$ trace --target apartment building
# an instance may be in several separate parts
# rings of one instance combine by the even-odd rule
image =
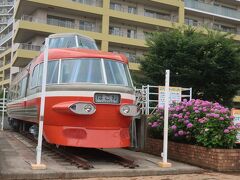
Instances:
[[[184,0],[185,4],[185,24],[194,26],[198,26],[205,27],[225,32],[236,34],[235,38],[236,40],[240,40],[240,1],[236,0]]]
[[[164,31],[182,24],[200,27],[206,27],[235,34],[235,39],[240,41],[240,2],[235,0],[137,0],[16,0],[14,7],[14,18],[12,42],[13,43],[11,51],[12,55],[11,60],[11,66],[21,68],[27,65],[34,57],[38,55],[45,38],[50,34],[54,33],[73,32],[77,32],[91,37],[95,39],[99,48],[104,51],[108,51],[118,53],[123,53],[130,59],[130,69],[137,70],[139,65],[137,59],[145,53],[147,48],[145,43],[145,39],[149,33],[157,30]],[[8,76],[4,76],[4,73],[1,67],[0,72],[0,85],[6,84]],[[2,67],[9,69],[7,67],[5,62]],[[11,71],[7,70],[6,74]],[[4,62],[1,58],[0,62]]]
[[[13,9],[14,11],[13,4],[13,0],[1,0],[0,3],[0,84],[3,86],[8,86],[10,77],[11,57],[12,34],[13,26]]]

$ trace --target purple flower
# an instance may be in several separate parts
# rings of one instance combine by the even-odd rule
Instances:
[[[215,118],[219,118],[221,116],[218,114],[213,114],[214,119]]]
[[[192,122],[191,124],[190,122],[188,125],[187,123],[187,128],[192,128],[193,126]]]
[[[186,116],[187,114],[189,117],[190,113],[191,112],[186,112]]]
[[[222,117],[220,117],[219,120],[223,121],[225,119]]]
[[[158,122],[153,122],[152,126],[153,128],[158,126]]]
[[[207,112],[207,108],[204,107],[202,110],[204,111],[202,112]]]
[[[178,126],[175,125],[171,126],[171,129],[175,130],[174,131],[178,128],[176,127]]]
[[[230,132],[228,129],[225,129],[224,132],[226,134]]]
[[[232,119],[236,118],[233,116],[228,117],[231,119]]]
[[[178,130],[178,135],[181,136],[185,135],[184,134],[184,131],[180,130],[179,132]]]
[[[185,120],[184,123],[184,124],[188,124],[189,122],[189,120]]]
[[[194,111],[198,110],[198,107],[194,107],[193,110],[196,110]]]
[[[234,126],[229,126],[228,128],[229,130],[233,130],[237,128]]]
[[[195,113],[200,113],[200,111],[199,110],[195,110]]]

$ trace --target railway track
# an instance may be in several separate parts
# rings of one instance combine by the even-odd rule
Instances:
[[[95,167],[93,165],[88,159],[100,158],[98,157],[100,157],[109,162],[115,163],[120,165],[126,168],[130,168],[132,169],[138,167],[139,167],[134,161],[124,157],[105,151],[101,149],[81,148],[66,147],[62,148],[56,148],[55,146],[48,144],[45,142],[43,142],[43,152],[54,153],[54,155],[58,156],[58,157],[62,158],[71,164],[76,166],[77,168],[81,168],[85,170],[89,170]],[[32,147],[37,144],[37,141],[31,134],[27,133],[15,133],[15,138],[26,145],[32,142]],[[22,138],[26,138],[31,141],[26,143],[26,142],[27,141]],[[26,147],[30,147],[29,145]],[[21,136],[23,137],[18,137]]]

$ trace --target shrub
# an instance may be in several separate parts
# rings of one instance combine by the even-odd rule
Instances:
[[[170,106],[169,111],[169,138],[174,141],[191,143],[196,144],[210,148],[232,148],[235,144],[238,125],[234,125],[233,121],[234,117],[230,113],[229,109],[224,107],[218,103],[213,103],[208,101],[198,100],[192,100],[190,101],[184,100],[178,104],[174,104]],[[163,133],[163,119],[164,111],[161,107],[152,116],[148,118],[148,123],[149,135],[154,138],[161,138]]]

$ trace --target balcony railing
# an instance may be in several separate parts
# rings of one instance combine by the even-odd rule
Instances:
[[[81,25],[73,23],[69,21],[64,22],[53,19],[46,19],[48,20],[38,18],[31,16],[27,15],[23,15],[21,18],[21,20],[23,20],[33,22],[41,23],[51,25],[62,27],[66,27],[67,28],[83,30],[85,31],[100,32],[100,27],[92,26],[91,28],[87,26],[84,26],[84,27]]]
[[[128,38],[137,39],[145,40],[145,38],[144,34],[132,33],[128,33],[127,31],[119,30],[109,30],[109,34],[112,35],[114,35]]]
[[[196,1],[194,0],[184,0],[185,4],[185,7],[193,9],[202,10],[200,11],[208,12],[214,14],[228,17],[238,19],[240,22],[240,11],[235,10],[227,8],[205,3]]]
[[[71,0],[71,1],[83,4],[91,6],[102,7],[103,5],[103,0]]]
[[[238,31],[236,27],[235,31],[234,29],[228,29],[220,27],[217,27],[212,24],[214,23],[209,23],[203,24],[205,23],[197,22],[189,23],[185,22],[186,25],[198,27],[202,27],[212,29],[218,31],[226,32],[227,33],[240,34],[240,33],[239,29]]]
[[[36,51],[40,51],[41,50],[41,46],[29,44],[24,43],[20,43],[19,45],[19,49],[29,50]]]
[[[153,14],[154,13],[145,12],[147,11],[140,13],[138,13],[137,9],[131,10],[133,9],[129,10],[128,8],[125,8],[121,6],[122,7],[118,6],[110,6],[110,9],[117,11],[123,12],[126,13],[138,15],[152,18],[165,20],[173,22],[177,22],[178,21],[178,17],[177,14],[173,15],[174,16],[167,15],[163,15],[155,13]]]

